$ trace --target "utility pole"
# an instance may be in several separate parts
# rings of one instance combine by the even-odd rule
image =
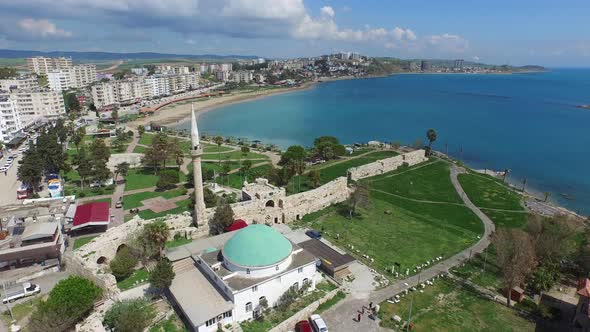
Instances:
[[[413,304],[414,296],[414,292],[412,292],[411,304],[410,306],[409,315],[408,319],[406,332],[409,332],[411,321],[411,317]],[[418,285],[420,284],[421,276],[421,274],[422,270],[420,270],[418,277]]]
[[[484,263],[483,267],[482,272],[486,272],[485,271],[487,260],[487,256],[488,252],[487,248],[484,249],[485,253],[484,258]]]

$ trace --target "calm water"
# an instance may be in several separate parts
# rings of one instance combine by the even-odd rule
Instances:
[[[312,89],[274,96],[250,102],[228,106],[202,115],[199,121],[201,131],[211,134],[257,139],[284,147],[294,144],[310,145],[316,136],[333,135],[345,143],[364,142],[371,140],[396,141],[411,144],[418,138],[425,140],[425,133],[428,128],[435,128],[439,134],[434,148],[444,152],[447,143],[450,154],[459,158],[462,145],[462,159],[474,168],[511,169],[511,182],[520,182],[526,177],[530,189],[553,192],[552,199],[569,208],[586,214],[590,214],[590,176],[586,173],[590,161],[590,110],[575,108],[581,104],[590,104],[590,69],[559,69],[546,73],[503,75],[400,75],[375,79],[340,81],[321,84]],[[575,199],[565,199],[561,194],[567,194]]]

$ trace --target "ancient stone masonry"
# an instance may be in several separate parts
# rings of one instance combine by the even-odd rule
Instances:
[[[421,149],[393,157],[376,161],[372,163],[348,169],[348,179],[356,181],[365,178],[379,175],[396,170],[396,169],[405,164],[412,166],[428,160],[428,159],[425,155],[425,150]]]
[[[135,235],[139,233],[145,225],[155,220],[146,221],[136,216],[135,218],[117,227],[110,228],[104,233],[78,249],[67,253],[64,258],[66,263],[67,269],[72,272],[90,279],[106,291],[108,298],[117,299],[119,292],[116,283],[115,277],[110,273],[109,266],[110,261],[114,258],[118,250],[128,245]],[[203,230],[192,227],[193,220],[189,212],[167,217],[165,221],[170,231],[170,238],[177,234],[181,234],[192,238],[196,238],[208,235],[202,233]]]

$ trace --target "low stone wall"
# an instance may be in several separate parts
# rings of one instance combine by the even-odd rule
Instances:
[[[348,169],[348,178],[355,181],[365,178],[379,175],[396,170],[396,169],[405,164],[412,166],[428,160],[425,154],[425,150],[421,149],[378,161],[364,165]]]
[[[345,201],[349,197],[350,193],[348,186],[346,177],[340,177],[323,185],[318,188],[308,191],[288,196],[283,199],[283,205],[285,217],[285,222],[289,222],[301,219],[305,215],[327,208],[331,205]]]
[[[99,236],[77,250],[68,252],[64,255],[64,259],[67,269],[78,275],[88,278],[93,281],[106,292],[106,296],[113,299],[118,297],[119,291],[117,287],[115,278],[110,272],[109,267],[109,263],[115,256],[118,250],[123,246],[127,245],[138,232],[142,230],[145,225],[155,220],[144,220],[136,216],[136,217],[125,223],[116,227],[110,228]],[[164,219],[170,231],[170,238],[173,238],[175,234],[180,234],[187,237],[196,238],[208,234],[203,234],[202,230],[191,226],[193,221],[190,213],[186,212],[178,215],[169,216]]]
[[[319,305],[331,299],[338,293],[339,289],[335,289],[326,294],[325,296],[309,305],[278,325],[270,330],[268,332],[282,332],[293,331],[296,323],[302,320],[306,320],[318,309]]]

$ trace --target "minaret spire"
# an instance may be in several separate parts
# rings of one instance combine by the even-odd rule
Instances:
[[[191,127],[191,137],[192,149],[191,153],[193,165],[194,187],[195,198],[194,217],[196,227],[207,227],[208,223],[204,218],[205,208],[204,195],[201,164],[201,157],[203,153],[202,147],[200,144],[200,139],[198,131],[196,116],[194,108],[192,104]]]

